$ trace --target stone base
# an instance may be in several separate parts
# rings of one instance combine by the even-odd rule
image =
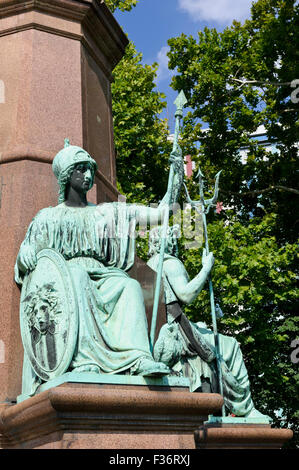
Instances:
[[[190,393],[188,388],[150,385],[130,385],[66,383],[42,392],[17,404],[0,409],[0,448],[26,448],[61,449],[66,448],[89,449],[195,449],[194,433],[207,419],[209,414],[217,414],[221,409],[223,401],[221,396],[217,394]]]
[[[251,423],[249,419],[229,418],[226,423],[224,418],[223,422],[215,420],[211,420],[204,423],[195,433],[196,449],[281,449],[284,443],[292,438],[293,432],[289,429],[283,429],[271,428],[271,424],[259,424],[253,419]]]

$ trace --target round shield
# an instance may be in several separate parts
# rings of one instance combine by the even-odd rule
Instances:
[[[20,326],[23,345],[33,369],[41,379],[47,381],[64,373],[68,368],[73,356],[78,334],[78,303],[71,276],[67,264],[62,256],[53,249],[43,249],[38,253],[36,268],[26,276],[22,287],[20,309]]]

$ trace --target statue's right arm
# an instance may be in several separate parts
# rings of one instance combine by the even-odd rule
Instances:
[[[32,236],[36,229],[36,219],[38,219],[38,214],[32,221],[29,226],[24,240],[21,245],[17,257],[15,267],[15,280],[19,283],[20,281],[28,271],[32,271],[36,267],[37,261],[37,252],[34,240],[35,240],[35,236]]]
[[[176,148],[178,149],[172,151],[169,160],[171,164],[173,164],[174,171],[173,180],[171,191],[167,189],[167,191],[163,198],[157,207],[150,207],[138,205],[138,210],[136,216],[138,222],[144,226],[149,225],[153,226],[161,223],[164,219],[166,213],[171,212],[175,209],[175,205],[178,201],[182,186],[184,178],[184,165],[182,157],[182,152],[180,147]]]

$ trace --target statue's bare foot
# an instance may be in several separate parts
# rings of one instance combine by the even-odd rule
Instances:
[[[171,371],[168,366],[161,362],[157,362],[147,357],[142,357],[137,363],[131,370],[132,375],[149,376],[158,376],[169,375]]]

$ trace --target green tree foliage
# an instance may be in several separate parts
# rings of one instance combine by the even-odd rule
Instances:
[[[164,95],[156,91],[154,81],[156,76],[157,64],[145,65],[141,63],[142,55],[137,53],[133,43],[129,43],[124,57],[113,72],[114,80],[112,84],[114,131],[115,140],[118,184],[120,192],[126,195],[128,202],[141,202],[148,203],[155,202],[163,197],[167,183],[167,169],[170,144],[167,140],[168,133],[166,121],[159,119],[159,115],[165,106]]]
[[[207,187],[213,188],[215,173],[223,169],[220,182],[220,199],[226,209],[219,215],[209,211],[208,220],[210,247],[216,258],[213,276],[215,295],[225,315],[218,322],[220,332],[235,336],[241,344],[251,381],[253,398],[258,409],[272,416],[275,425],[290,426],[298,432],[298,365],[291,362],[291,343],[298,335],[297,237],[298,221],[296,210],[298,192],[295,163],[297,158],[298,128],[298,92],[291,87],[292,81],[299,78],[298,61],[298,8],[292,0],[260,0],[253,4],[251,18],[243,24],[236,22],[221,32],[208,28],[199,32],[197,38],[184,35],[170,40],[170,67],[177,70],[172,85],[177,91],[183,89],[188,99],[189,111],[185,119],[182,145],[185,153],[190,153],[207,178]],[[127,196],[128,201],[149,202],[157,201],[163,196],[167,183],[167,170],[170,145],[167,139],[167,123],[159,120],[164,97],[156,91],[154,83],[157,65],[143,65],[132,43],[128,47],[124,58],[114,71],[114,82],[112,86],[115,141],[117,153],[118,190]],[[196,275],[201,266],[201,249],[184,249],[188,234],[185,230],[181,241],[181,256],[191,276]],[[186,310],[193,321],[204,320],[211,325],[208,289]],[[271,153],[250,136],[260,125],[264,125],[273,147]],[[129,10],[137,2],[106,0],[107,5],[112,9]],[[187,184],[193,200],[199,197],[197,182],[191,179]],[[146,239],[140,239],[139,244],[139,255],[146,259],[147,248]],[[248,147],[248,156],[245,165],[240,158],[240,147]],[[296,436],[290,446],[299,441]]]
[[[213,272],[213,283],[216,301],[220,305],[224,315],[218,322],[219,329],[222,333],[234,336],[240,342],[251,381],[253,399],[258,409],[274,417],[276,425],[290,423],[296,430],[296,417],[298,413],[298,366],[291,363],[290,356],[291,352],[290,345],[292,340],[298,333],[298,313],[296,281],[297,246],[289,243],[281,247],[273,233],[277,215],[269,214],[263,218],[254,218],[246,225],[232,215],[226,219],[220,218],[209,225],[209,238],[211,250],[215,253],[215,264]],[[208,288],[186,309],[189,319],[205,321],[211,327],[210,302]],[[192,278],[200,270],[201,264],[198,250],[181,250],[187,268]],[[283,410],[283,421],[275,415],[279,409]]]
[[[168,168],[168,156],[170,152],[170,144],[167,139],[168,135],[167,122],[158,117],[166,105],[164,100],[165,96],[156,90],[155,80],[158,64],[146,65],[142,64],[142,54],[137,52],[134,45],[131,41],[126,49],[124,57],[113,71],[112,96],[112,105],[114,124],[114,136],[117,164],[117,182],[119,191],[126,196],[128,202],[142,202],[146,204],[155,203],[162,198],[167,184]],[[127,12],[137,5],[138,0],[104,0],[113,13],[117,9]]]
[[[122,11],[129,11],[138,4],[138,0],[105,0],[106,5],[107,5],[112,12],[113,12],[117,9],[121,10]]]
[[[184,35],[170,40],[170,68],[177,68],[178,73],[174,78],[173,85],[175,89],[185,91],[191,110],[185,121],[185,134],[188,150],[205,162],[206,173],[210,177],[221,168],[225,168],[221,181],[221,188],[226,200],[235,205],[248,218],[249,214],[258,214],[260,204],[266,209],[281,213],[277,223],[281,230],[281,236],[296,239],[298,228],[298,220],[294,215],[296,211],[296,200],[293,194],[298,194],[296,173],[294,170],[297,157],[298,127],[298,103],[292,102],[291,95],[294,90],[290,84],[299,76],[298,57],[298,35],[296,29],[298,24],[299,6],[295,6],[293,0],[282,1],[274,0],[260,0],[252,7],[252,18],[243,25],[237,22],[220,33],[216,30],[206,28],[198,33],[198,39]],[[249,137],[260,125],[264,125],[271,142],[277,146],[277,151],[270,155]],[[239,153],[240,147],[249,146],[248,164],[242,165]],[[199,152],[195,147],[197,141],[201,141]]]
[[[183,89],[188,99],[189,111],[184,121],[184,147],[199,164],[212,189],[216,172],[223,168],[220,183],[220,196],[226,210],[219,215],[210,213],[208,217],[210,243],[216,259],[213,275],[216,296],[225,315],[219,322],[219,330],[237,337],[241,344],[251,379],[253,396],[257,407],[273,417],[276,425],[288,423],[298,433],[298,388],[299,382],[298,365],[291,362],[291,343],[298,335],[298,272],[297,265],[298,231],[297,202],[299,194],[296,171],[298,152],[298,97],[291,85],[299,77],[298,62],[298,28],[299,7],[291,0],[258,0],[252,7],[252,17],[243,24],[235,22],[221,32],[206,28],[195,37],[183,35],[169,40],[170,50],[170,67],[177,72],[173,79],[173,87],[177,90]],[[189,317],[196,321],[204,318],[210,324],[209,294],[206,290],[188,309]],[[201,262],[198,249],[182,251],[185,263],[192,277],[199,271]],[[265,127],[272,146],[271,152],[249,136],[261,125]],[[198,186],[192,178],[187,184],[193,199],[198,198]],[[239,150],[243,147],[249,148],[246,162],[242,161]],[[298,435],[291,445],[298,441]]]

